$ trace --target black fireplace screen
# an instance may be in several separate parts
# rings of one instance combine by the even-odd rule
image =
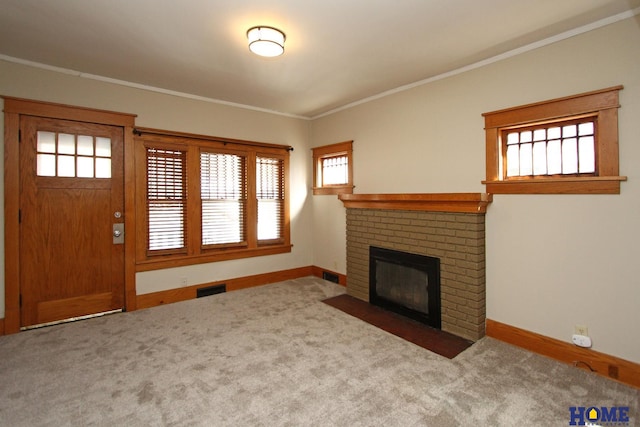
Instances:
[[[369,291],[370,303],[390,310],[437,328],[441,328],[440,301],[440,262],[438,258],[381,248],[370,246],[370,260]]]

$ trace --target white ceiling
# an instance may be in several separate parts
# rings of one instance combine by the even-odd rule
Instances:
[[[366,98],[457,70],[519,48],[611,18],[640,7],[639,0],[218,0],[0,0],[0,59],[22,62],[28,61],[134,84],[303,117],[315,117]],[[256,25],[274,26],[284,31],[287,37],[284,56],[267,59],[250,54],[246,44],[246,29]]]

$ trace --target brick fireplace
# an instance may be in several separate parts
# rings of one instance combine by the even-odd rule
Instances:
[[[476,341],[485,334],[485,219],[486,207],[491,201],[491,195],[482,193],[437,193],[433,194],[347,194],[339,196],[347,209],[347,294],[365,301],[369,301],[369,248],[373,246],[440,258],[441,330]]]

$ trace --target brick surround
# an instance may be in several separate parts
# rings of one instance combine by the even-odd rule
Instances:
[[[405,210],[396,208],[384,209],[376,207],[353,208],[345,201],[347,209],[347,294],[368,302],[369,288],[369,246],[375,246],[440,258],[442,330],[476,341],[485,335],[485,213],[486,204],[474,212],[446,212],[415,210]]]

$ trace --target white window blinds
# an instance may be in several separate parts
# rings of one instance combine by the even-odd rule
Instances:
[[[262,157],[257,157],[256,168],[256,173],[257,181],[256,192],[258,203],[258,240],[261,241],[281,239],[284,219],[284,164],[283,159]]]
[[[200,158],[202,215],[202,245],[212,245],[241,243],[245,241],[245,218],[247,195],[245,157],[233,154],[225,154],[205,152],[201,152]]]
[[[184,249],[186,245],[185,239],[186,233],[185,213],[187,205],[186,200],[186,152],[153,148],[147,148],[147,199],[148,221],[148,251],[154,251]]]

